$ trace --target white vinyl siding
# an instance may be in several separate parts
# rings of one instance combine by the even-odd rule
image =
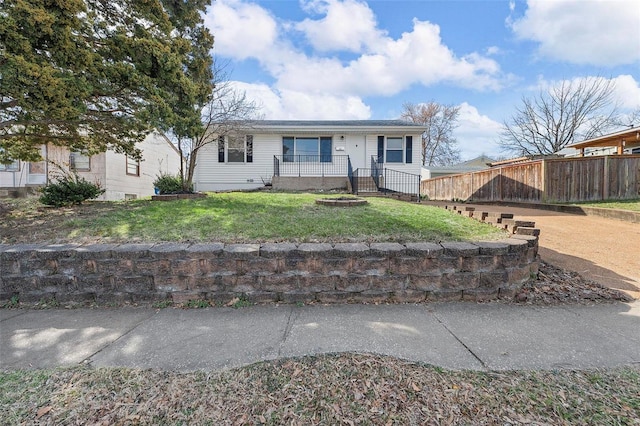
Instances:
[[[153,132],[136,146],[142,150],[142,160],[139,164],[139,176],[127,174],[127,161],[125,155],[109,151],[98,156],[106,156],[99,161],[97,156],[92,157],[92,171],[100,167],[100,162],[103,166],[104,178],[100,180],[106,192],[103,198],[109,200],[122,200],[133,195],[138,198],[154,195],[153,182],[158,175],[165,173],[173,175],[178,175],[180,168],[180,160],[179,155],[165,136]]]
[[[275,134],[254,134],[252,140],[252,162],[243,163],[225,162],[219,162],[218,143],[208,144],[199,151],[194,178],[195,191],[211,191],[237,189],[253,189],[261,187],[267,182],[271,182],[273,174],[273,166],[274,156],[282,154],[282,136]]]
[[[319,132],[313,135],[307,133],[297,134],[294,130],[281,133],[253,133],[253,163],[245,163],[219,162],[218,140],[205,146],[199,151],[194,178],[195,191],[211,191],[253,189],[263,187],[266,182],[271,182],[273,176],[274,156],[283,156],[283,137],[293,136],[301,138],[322,135],[331,136],[333,142],[332,151],[332,156],[347,155],[359,157],[357,163],[352,157],[352,164],[353,168],[361,167],[370,168],[370,157],[377,154],[377,140],[378,134],[349,134],[326,132]],[[420,174],[420,151],[417,144],[420,140],[420,135],[413,134],[413,140],[412,163],[385,163],[385,167],[407,173]],[[389,136],[398,136],[396,133]],[[356,154],[356,149],[361,151]],[[384,135],[383,130],[380,134]]]

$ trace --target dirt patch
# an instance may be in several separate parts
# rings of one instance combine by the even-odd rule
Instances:
[[[113,203],[89,202],[84,204],[58,208],[44,206],[38,202],[36,198],[7,200],[0,200],[0,243],[7,244],[59,243],[66,240],[66,236],[72,229],[72,219],[102,215],[106,215],[119,209],[129,208],[127,203]],[[80,243],[100,242],[98,238],[94,240],[78,241]]]

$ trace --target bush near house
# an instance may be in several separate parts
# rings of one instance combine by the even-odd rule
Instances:
[[[183,183],[182,178],[178,175],[173,175],[164,173],[158,176],[157,176],[153,184],[159,191],[160,195],[169,194],[173,194],[185,192],[193,192],[193,188],[191,185],[186,191],[183,187]]]
[[[38,200],[43,204],[58,207],[75,204],[80,204],[84,201],[96,198],[106,192],[99,184],[90,182],[76,174],[64,174],[46,185],[41,190],[42,194]]]

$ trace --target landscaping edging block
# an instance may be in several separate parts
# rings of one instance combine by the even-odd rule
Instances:
[[[409,302],[429,300],[485,300],[513,293],[538,270],[538,237],[525,235],[513,235],[508,239],[487,242],[399,243],[303,243],[231,244],[213,243],[187,244],[183,243],[78,245],[0,245],[0,301],[15,299],[32,302],[54,299],[62,304],[71,301],[123,302],[208,299],[222,304],[238,296],[252,302],[383,302]]]

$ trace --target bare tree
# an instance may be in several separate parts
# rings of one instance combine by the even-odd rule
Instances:
[[[640,125],[640,108],[637,108],[625,114],[620,114],[615,121],[615,125],[621,127],[632,128]]]
[[[250,128],[252,122],[261,118],[259,114],[259,106],[253,101],[247,99],[246,93],[235,89],[229,79],[229,75],[226,71],[226,65],[214,61],[214,87],[208,102],[202,109],[202,125],[192,137],[176,137],[176,145],[181,157],[181,166],[180,175],[182,179],[184,190],[191,190],[198,154],[202,148],[211,143],[217,143],[218,138]]]
[[[613,97],[614,84],[612,80],[595,77],[569,81],[565,80],[547,90],[543,90],[534,98],[522,98],[522,103],[510,120],[504,122],[500,137],[499,144],[505,151],[520,155],[546,155],[555,153],[570,144],[602,135],[611,129],[616,123],[617,108]]]
[[[457,122],[459,111],[459,106],[445,105],[432,101],[425,104],[419,104],[405,103],[403,106],[402,119],[418,124],[426,126],[428,128],[422,136],[422,164],[431,166],[436,165],[449,165],[460,161],[460,153],[457,145],[457,141],[453,135],[454,129],[458,126]]]

